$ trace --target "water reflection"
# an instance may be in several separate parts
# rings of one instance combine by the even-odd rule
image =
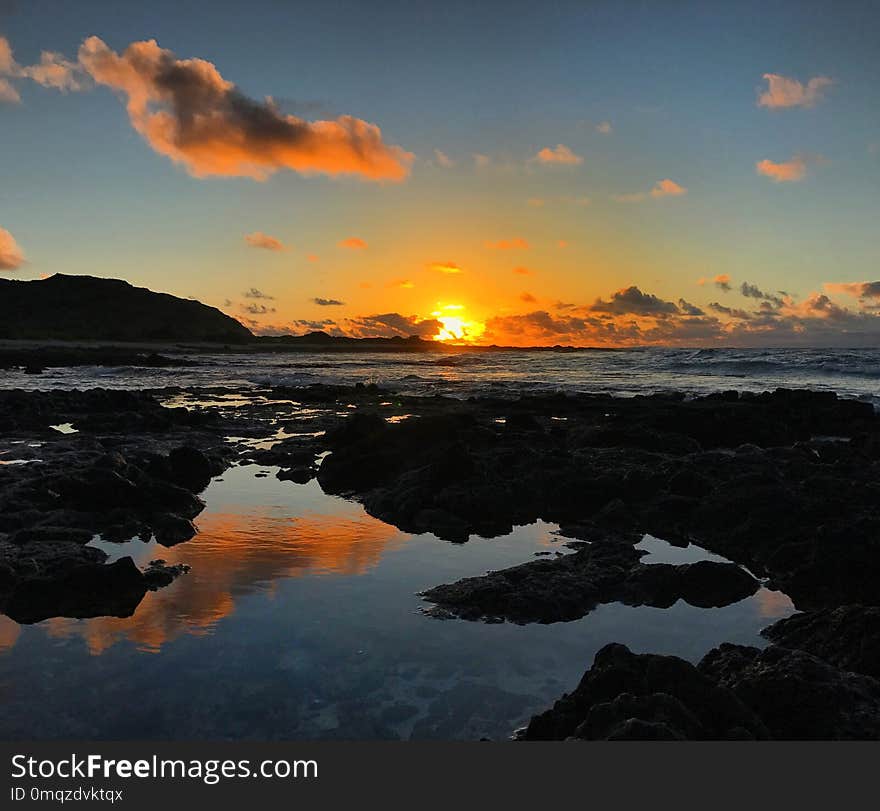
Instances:
[[[81,636],[96,656],[124,637],[135,643],[141,651],[158,652],[165,643],[183,633],[198,635],[211,633],[219,621],[234,611],[237,597],[259,591],[273,593],[277,580],[304,575],[361,575],[378,564],[385,550],[405,542],[408,537],[387,524],[367,516],[358,504],[322,496],[315,481],[303,486],[288,485],[269,477],[257,481],[253,476],[254,467],[230,469],[223,480],[212,485],[208,508],[196,521],[200,533],[191,541],[170,549],[137,540],[124,544],[94,542],[114,559],[129,554],[140,567],[159,556],[170,563],[187,563],[193,570],[166,589],[147,594],[132,618],[103,617],[85,620],[57,618],[42,624],[49,635],[57,638]],[[261,502],[269,499],[270,505],[252,503],[256,491]]]
[[[439,622],[422,616],[418,592],[433,585],[514,565],[564,548],[556,526],[539,522],[500,538],[448,545],[429,534],[410,536],[366,515],[359,505],[324,495],[314,481],[306,486],[276,480],[271,469],[252,466],[231,469],[209,487],[197,537],[170,550],[138,541],[121,546],[96,542],[115,555],[132,554],[142,564],[155,557],[191,564],[193,570],[166,589],[147,595],[131,618],[57,619],[22,628],[0,616],[0,739],[242,739],[503,738],[576,684],[600,646],[619,641],[634,650],[674,654],[695,661],[721,641],[762,645],[758,630],[791,610],[784,597],[764,590],[736,604],[706,611],[680,601],[668,609],[606,604],[579,621],[546,625],[498,625],[459,621]],[[696,548],[678,549],[650,539],[644,542],[653,556],[706,554]]]

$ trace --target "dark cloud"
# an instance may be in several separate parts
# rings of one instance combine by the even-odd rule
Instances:
[[[345,302],[335,299],[330,299],[318,297],[312,299],[313,303],[320,306],[343,306]]]
[[[346,331],[357,337],[405,337],[416,336],[424,338],[433,338],[443,327],[442,323],[435,319],[421,319],[416,315],[406,316],[396,313],[386,313],[350,319],[346,323]]]
[[[642,315],[646,316],[659,315],[674,315],[679,313],[679,308],[675,303],[663,300],[652,294],[643,293],[637,286],[632,286],[614,292],[608,301],[598,299],[589,309],[594,312],[602,312],[617,315]]]
[[[742,296],[749,298],[759,299],[768,302],[777,308],[783,306],[783,300],[780,296],[763,291],[755,285],[747,282],[743,282],[740,287],[740,291]]]
[[[274,296],[265,293],[256,288],[252,287],[247,291],[242,294],[246,298],[253,299],[257,299],[274,300]]]
[[[240,307],[242,311],[251,315],[263,315],[277,312],[274,307],[268,307],[262,304],[253,303],[249,304],[244,304]]]

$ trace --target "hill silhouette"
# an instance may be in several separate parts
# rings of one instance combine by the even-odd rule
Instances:
[[[194,300],[185,299],[136,287],[123,280],[73,275],[56,274],[42,281],[0,280],[0,339],[61,340],[155,341],[172,340],[236,343],[251,342],[255,337],[244,325],[215,308]]]

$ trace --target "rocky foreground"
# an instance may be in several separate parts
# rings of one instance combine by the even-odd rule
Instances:
[[[268,388],[236,401],[236,392],[0,392],[0,459],[22,463],[0,465],[0,610],[22,623],[54,616],[130,615],[147,592],[184,573],[158,563],[140,572],[128,558],[108,566],[90,538],[125,540],[138,535],[169,545],[192,538],[202,488],[229,465],[248,462],[279,466],[278,477],[302,483],[316,476],[324,491],[356,499],[373,515],[408,532],[431,532],[451,542],[500,535],[538,519],[558,523],[575,551],[435,587],[424,593],[432,617],[521,623],[571,621],[610,601],[666,607],[681,599],[700,607],[727,605],[754,593],[761,585],[787,593],[802,613],[767,628],[768,649],[721,645],[695,666],[674,657],[632,653],[618,644],[603,648],[577,688],[531,722],[522,736],[529,739],[598,738],[880,738],[880,476],[880,422],[871,405],[825,393],[788,391],[750,395],[729,392],[688,401],[681,397],[535,396],[517,400],[409,398],[371,387]],[[645,564],[635,546],[646,532],[681,546],[693,541],[731,561],[681,565]],[[161,405],[172,397],[192,400],[190,409]],[[214,397],[238,404],[227,407],[195,402]],[[62,434],[51,426],[72,424],[77,433]]]

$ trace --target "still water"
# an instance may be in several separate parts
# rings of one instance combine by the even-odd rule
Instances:
[[[523,626],[435,620],[423,615],[417,592],[433,585],[530,560],[536,552],[566,551],[552,524],[521,526],[508,536],[453,545],[428,534],[408,535],[367,515],[358,504],[323,494],[315,480],[304,486],[276,480],[273,469],[246,465],[228,470],[208,487],[197,537],[172,549],[138,541],[115,545],[94,540],[115,557],[131,554],[140,566],[155,558],[190,564],[193,570],[165,589],[148,594],[131,618],[57,619],[23,627],[0,615],[0,739],[47,738],[141,739],[504,738],[577,682],[598,648],[611,641],[622,642],[635,650],[676,654],[695,661],[721,640],[760,645],[759,629],[793,610],[786,596],[762,589],[753,597],[721,609],[697,609],[680,601],[669,610],[606,604],[577,622]],[[685,562],[707,557],[699,548],[678,549],[646,537],[647,562]]]

